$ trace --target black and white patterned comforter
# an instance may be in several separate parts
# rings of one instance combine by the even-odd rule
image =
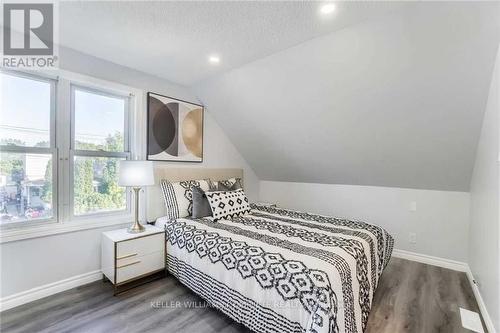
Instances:
[[[214,222],[208,218],[198,219],[181,219],[165,223],[167,243],[167,269],[183,283],[215,307],[256,332],[364,332],[373,298],[381,273],[390,259],[394,242],[392,237],[382,228],[371,224],[271,207],[252,205],[252,212],[242,217]]]

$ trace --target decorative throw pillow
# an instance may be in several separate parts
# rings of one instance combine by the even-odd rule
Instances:
[[[192,188],[193,207],[192,210],[192,218],[199,218],[203,217],[212,216],[211,208],[205,192],[199,187],[196,186]]]
[[[206,192],[206,195],[210,204],[210,205],[215,222],[222,219],[227,219],[248,213],[250,212],[250,207],[248,199],[244,193],[243,189],[233,191],[228,191]]]
[[[208,191],[210,187],[208,180],[193,180],[177,182],[169,182],[166,180],[161,180],[160,185],[162,190],[168,217],[173,219],[190,216],[192,213],[192,189],[195,185],[205,191]]]
[[[240,186],[239,188],[243,188],[243,180],[240,178],[233,178],[235,177],[226,180],[216,181],[210,181],[211,185],[211,190],[216,191],[222,191],[220,190],[219,189],[221,184],[227,188],[231,188],[235,183],[239,182]]]
[[[218,182],[217,189],[217,191],[232,191],[240,189],[242,189],[242,188],[239,177],[232,185],[231,185],[226,182]]]
[[[210,191],[216,191],[218,187],[218,183],[219,183],[218,181],[214,181],[210,179],[209,181]]]

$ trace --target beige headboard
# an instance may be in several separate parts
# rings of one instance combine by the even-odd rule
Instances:
[[[243,179],[243,170],[235,168],[226,168],[222,169],[218,168],[174,168],[169,165],[157,165],[154,166],[155,172],[155,185],[147,188],[147,211],[147,221],[151,222],[156,220],[159,217],[166,215],[165,206],[159,183],[160,185],[160,180],[165,179],[172,182],[189,180],[208,179],[215,181],[228,179],[234,177]]]

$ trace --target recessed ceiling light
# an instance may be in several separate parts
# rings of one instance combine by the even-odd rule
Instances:
[[[213,55],[209,56],[209,59],[208,59],[211,64],[218,64],[220,63],[220,59],[219,56],[215,55]]]
[[[328,3],[321,6],[320,11],[321,13],[327,15],[325,14],[330,14],[334,12],[335,10],[335,4],[331,3]]]

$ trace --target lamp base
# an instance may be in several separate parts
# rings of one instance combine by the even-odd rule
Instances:
[[[145,227],[140,224],[140,223],[136,221],[133,225],[128,228],[127,231],[129,233],[140,233],[145,231]]]
[[[140,187],[134,187],[133,189],[135,193],[135,213],[134,224],[130,227],[128,229],[128,233],[140,233],[145,231],[145,227],[140,224],[139,221],[139,217],[138,213],[139,209],[139,195]]]

